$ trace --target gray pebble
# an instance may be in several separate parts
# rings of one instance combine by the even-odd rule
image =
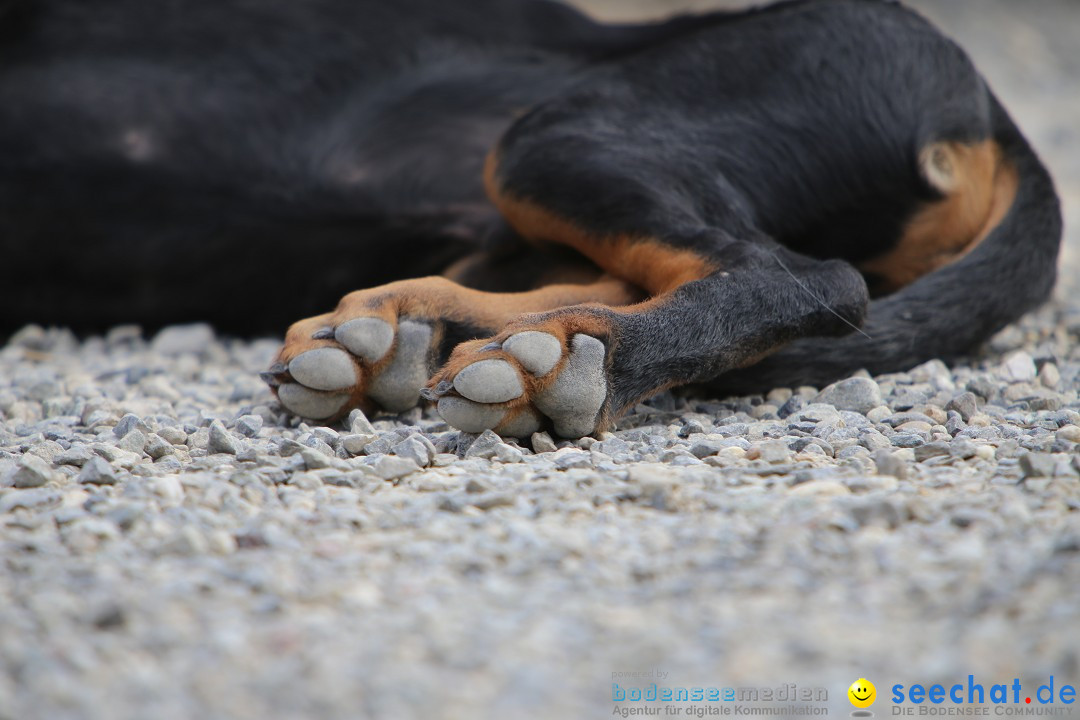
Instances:
[[[240,416],[236,421],[235,426],[237,431],[242,435],[249,438],[257,436],[263,426],[264,422],[262,416],[251,414]]]
[[[882,398],[879,386],[873,379],[861,377],[851,377],[828,386],[815,398],[814,402],[832,405],[838,409],[860,413],[865,413],[882,404]]]
[[[367,443],[363,446],[363,450],[364,454],[371,456],[384,454],[388,454],[391,450],[392,446],[398,442],[396,436],[390,435],[384,435],[373,440]]]
[[[53,461],[55,465],[65,465],[82,466],[96,455],[85,445],[72,445],[72,447],[55,457]]]
[[[471,444],[465,453],[465,458],[476,458],[489,459],[495,457],[498,445],[502,444],[501,438],[497,434],[490,430],[484,430]]]
[[[554,452],[557,450],[557,446],[547,432],[534,432],[530,439],[530,443],[535,453],[543,453]]]
[[[11,512],[21,508],[38,510],[57,505],[62,501],[63,497],[61,493],[51,488],[40,487],[17,492],[12,492],[0,496],[0,514]]]
[[[363,411],[358,408],[352,410],[349,415],[347,424],[350,428],[352,433],[365,435],[372,434],[377,434],[377,432],[366,416]]]
[[[1043,365],[1039,372],[1038,377],[1039,382],[1045,387],[1049,389],[1056,389],[1060,383],[1061,379],[1061,375],[1057,365],[1051,361]]]
[[[46,461],[35,455],[26,454],[20,459],[17,467],[11,477],[12,486],[18,488],[32,488],[39,487],[58,477]]]
[[[149,428],[137,415],[130,413],[126,413],[119,421],[113,429],[113,434],[118,438],[122,438],[132,430],[137,429],[145,432],[149,432]]]
[[[1037,369],[1033,359],[1027,352],[1019,351],[1009,355],[999,368],[999,375],[1008,382],[1029,382],[1037,378]]]
[[[420,470],[420,466],[413,460],[389,455],[381,455],[374,462],[367,466],[375,475],[384,480],[389,481],[404,477]]]
[[[378,439],[377,435],[373,434],[352,433],[341,437],[340,440],[341,446],[351,455],[355,456],[364,452],[365,448]]]
[[[77,482],[85,484],[102,485],[113,485],[117,483],[117,477],[113,468],[107,461],[100,457],[94,457],[84,465],[81,471],[76,478]]]
[[[1020,467],[1025,478],[1033,477],[1037,478],[1042,477],[1053,477],[1056,467],[1056,459],[1053,454],[1037,452],[1027,452],[1020,456],[1019,461]]]
[[[147,436],[141,431],[137,429],[132,429],[117,442],[117,447],[123,450],[137,454],[143,454],[148,441]]]
[[[304,465],[307,470],[312,470],[335,469],[345,471],[352,469],[352,466],[344,461],[317,449],[311,448],[305,448],[299,453],[304,462]]]
[[[957,412],[965,423],[970,421],[971,417],[975,415],[978,410],[976,397],[974,393],[967,391],[952,398],[945,406],[945,411],[953,411]]]
[[[930,442],[918,446],[914,448],[915,461],[922,462],[933,457],[942,456],[948,456],[952,453],[950,443],[942,442]]]
[[[241,451],[242,445],[223,425],[220,421],[214,420],[210,426],[209,437],[207,449],[209,453],[223,453],[231,455],[235,455]]]
[[[431,464],[435,454],[435,449],[430,442],[424,442],[421,435],[414,435],[392,447],[392,451],[396,456],[406,458],[412,460],[420,467],[425,467]]]
[[[157,434],[152,433],[149,438],[145,446],[144,450],[148,456],[155,460],[175,452],[173,445]]]
[[[158,435],[173,445],[182,445],[186,443],[187,437],[187,433],[179,427],[163,427],[158,430]]]
[[[889,405],[896,411],[906,411],[918,406],[923,405],[927,402],[927,398],[926,394],[909,390],[905,390],[898,393],[890,399]]]
[[[504,443],[500,443],[496,448],[495,458],[505,464],[513,464],[522,462],[523,458],[523,453],[518,449]]]
[[[787,443],[781,440],[762,442],[758,447],[761,460],[771,464],[776,464],[790,462],[792,455]]]
[[[889,450],[879,450],[874,453],[874,461],[877,471],[881,475],[886,475],[895,477],[899,479],[904,479],[907,475],[907,464],[901,459],[897,457]]]

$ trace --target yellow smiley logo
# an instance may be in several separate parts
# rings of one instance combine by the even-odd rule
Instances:
[[[876,689],[874,685],[864,678],[860,678],[849,687],[848,692],[848,696],[851,703],[858,708],[866,708],[873,704],[876,698]]]

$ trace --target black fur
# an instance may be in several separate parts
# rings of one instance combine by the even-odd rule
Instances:
[[[962,353],[1048,297],[1062,228],[1056,197],[1047,173],[962,51],[908,9],[875,0],[797,0],[761,10],[682,17],[657,25],[605,26],[547,0],[285,0],[195,2],[191,0],[11,0],[0,4],[0,231],[5,267],[0,293],[0,335],[30,321],[96,331],[122,321],[154,326],[201,319],[238,334],[280,331],[291,320],[325,311],[345,292],[403,277],[436,273],[472,251],[489,250],[498,269],[523,246],[484,195],[480,173],[486,152],[498,145],[503,186],[597,234],[648,236],[719,262],[727,272],[681,287],[655,313],[614,316],[619,348],[612,358],[619,404],[668,384],[711,381],[730,391],[825,381],[860,367],[883,372]],[[851,264],[888,251],[915,210],[938,195],[919,174],[918,151],[931,141],[996,139],[1020,173],[1020,192],[1006,220],[969,256],[869,305],[866,284]],[[508,280],[489,273],[472,283],[507,290]],[[746,370],[731,370],[785,344],[785,348]],[[837,337],[866,316],[865,333]]]

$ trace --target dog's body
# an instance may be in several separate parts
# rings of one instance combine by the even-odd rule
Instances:
[[[0,224],[10,268],[2,299],[14,323],[32,321],[92,326],[125,320],[152,325],[204,316],[246,332],[327,306],[346,289],[443,271],[450,277],[410,280],[347,295],[334,312],[294,324],[269,379],[285,406],[306,417],[333,419],[353,407],[399,411],[417,404],[421,385],[452,426],[519,436],[545,426],[566,437],[597,431],[640,398],[675,385],[704,382],[729,391],[829,381],[861,367],[880,373],[961,354],[1048,297],[1062,228],[1049,175],[962,52],[907,9],[873,0],[798,1],[746,13],[716,13],[650,26],[603,26],[545,0],[247,3],[13,0],[0,20]]]

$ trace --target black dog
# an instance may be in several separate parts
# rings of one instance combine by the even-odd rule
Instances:
[[[401,412],[427,396],[454,427],[520,436],[544,426],[571,438],[602,428],[639,399],[673,386],[702,382],[727,392],[826,382],[862,367],[878,373],[962,354],[1049,296],[1062,229],[1054,187],[1044,168],[963,52],[910,10],[877,0],[797,1],[742,13],[715,13],[646,26],[604,26],[546,0],[317,0],[207,3],[118,0],[9,0],[0,21],[0,225],[7,264],[2,299],[7,326],[34,320],[87,328],[126,320],[152,325],[203,317],[228,330],[252,332],[324,307],[348,288],[441,272],[346,295],[334,312],[294,324],[268,378],[285,406],[303,416],[331,420],[354,407]]]

